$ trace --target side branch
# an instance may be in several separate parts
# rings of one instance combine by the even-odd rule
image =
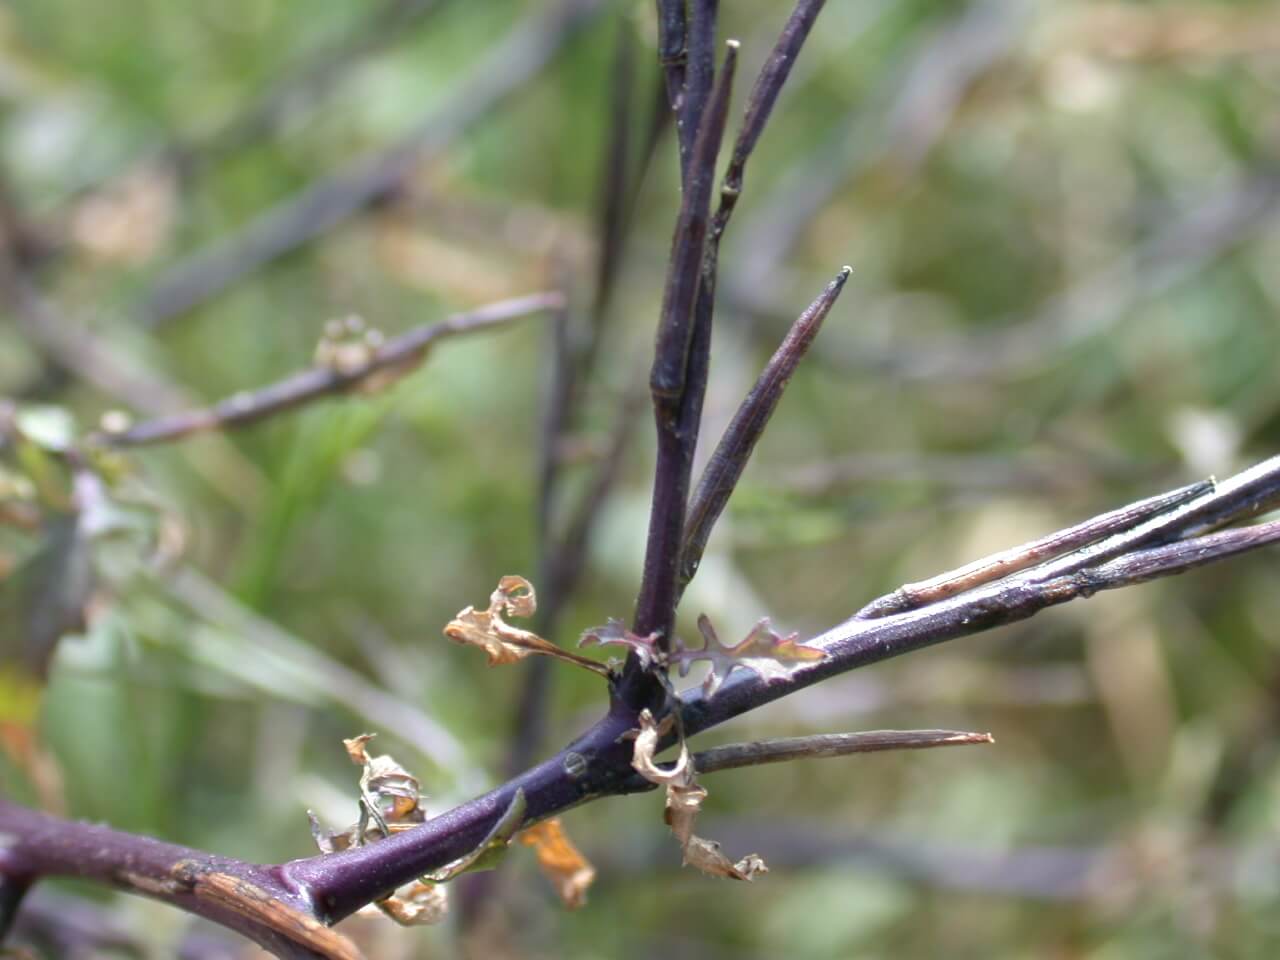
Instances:
[[[546,11],[537,11],[502,38],[457,85],[458,94],[430,112],[415,129],[380,153],[360,159],[341,171],[321,179],[253,219],[240,230],[181,261],[163,275],[139,307],[146,324],[156,327],[211,299],[275,259],[311,241],[389,195],[424,158],[440,152],[502,102],[528,87],[529,81],[547,65],[579,27],[603,8],[603,0],[562,0]]]
[[[305,893],[283,881],[277,868],[260,866],[87,823],[62,820],[0,800],[0,877],[26,879],[52,875],[80,877],[165,902],[234,930],[286,960],[359,960],[360,954],[348,940],[316,920]]]
[[[724,770],[804,759],[839,757],[853,754],[994,743],[992,734],[944,730],[880,730],[849,733],[780,738],[726,745],[693,754],[693,766],[700,774]]]
[[[532,313],[563,307],[564,295],[557,292],[543,292],[491,304],[474,311],[454,315],[438,323],[419,327],[394,338],[370,352],[367,360],[350,366],[315,366],[256,390],[237,393],[211,407],[177,413],[141,423],[117,432],[95,434],[96,441],[115,447],[133,447],[181,439],[198,433],[244,426],[323,397],[367,387],[387,378],[396,379],[413,371],[424,360],[430,347],[439,339],[491,329]]]
[[[865,606],[855,615],[860,619],[872,619],[918,608],[1008,576],[1119,533],[1129,531],[1151,518],[1160,516],[1215,489],[1212,481],[1205,481],[1134,503],[1021,545],[991,555],[925,581],[907,584]]]
[[[1280,520],[1178,540],[1174,538],[1249,517],[1280,504],[1280,457],[1274,457],[1217,484],[1216,488],[1134,529],[1110,538],[1128,545],[1118,555],[1107,548],[1108,540],[1052,561],[1048,567],[1032,569],[905,612],[872,619],[853,617],[804,643],[826,649],[829,657],[779,680],[767,681],[742,673],[727,681],[710,699],[696,690],[682,694],[685,734],[692,735],[826,678],[928,646],[1023,620],[1048,607],[1091,596],[1100,590],[1115,589],[1170,575],[1280,541]],[[1175,541],[1158,545],[1147,545],[1160,539]],[[1048,569],[1059,571],[1046,578]]]
[[[722,436],[703,473],[689,507],[680,561],[679,581],[681,591],[695,575],[711,532],[737,484],[749,458],[798,366],[806,354],[850,274],[850,267],[845,267],[826,289],[798,318],[760,375]]]

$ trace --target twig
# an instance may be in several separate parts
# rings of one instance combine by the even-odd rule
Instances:
[[[1062,449],[1038,451],[1025,449],[1016,455],[994,454],[933,453],[908,450],[871,450],[798,464],[784,465],[768,473],[762,482],[771,492],[804,497],[822,497],[873,484],[909,482],[913,486],[945,490],[1011,490],[1031,496],[1048,497],[1069,496],[1098,481],[1153,481],[1168,473],[1168,469],[1120,456],[1098,456]]]
[[[994,743],[992,734],[944,730],[880,730],[840,734],[824,734],[786,738],[778,738],[726,745],[695,753],[692,758],[695,769],[703,773],[803,759],[839,757],[851,754]]]
[[[728,221],[741,193],[746,162],[760,137],[803,44],[826,0],[798,0],[750,93],[744,116],[723,181],[720,202],[712,226],[712,236],[718,238]]]
[[[596,725],[553,757],[485,795],[377,844],[266,868],[192,851],[81,823],[58,820],[0,801],[0,875],[15,877],[56,874],[85,876],[152,895],[215,919],[291,956],[315,957],[296,946],[318,931],[304,922],[292,940],[280,931],[308,914],[331,924],[395,887],[475,849],[521,790],[527,799],[527,823],[549,816],[591,799],[651,788],[652,784],[637,784],[630,766],[632,744],[622,736],[636,727],[635,712],[617,701]],[[770,682],[738,671],[709,699],[694,691],[683,694],[681,708],[686,732],[691,735],[825,678],[931,644],[1020,620],[1050,606],[1226,557],[1280,540],[1280,520],[1250,528],[1231,530],[1132,552],[1102,564],[1042,583],[1015,576],[917,610],[873,620],[850,619],[807,643],[827,649],[827,659]],[[1218,484],[1217,489],[1179,509],[1170,536],[1255,513],[1280,499],[1280,456]]]
[[[696,572],[708,537],[794,370],[803,357],[849,274],[847,268],[797,320],[723,436],[698,486],[685,525],[681,544],[675,604]],[[745,114],[722,185],[719,203],[709,228],[693,310],[694,325],[710,331],[716,292],[720,241],[741,192],[745,165],[768,120],[771,110],[809,31],[823,4],[822,0],[799,0],[751,91]],[[701,397],[688,415],[689,448],[696,444],[701,407]]]
[[[142,959],[148,955],[145,945],[125,928],[120,911],[112,903],[100,907],[85,898],[56,894],[46,889],[27,897],[14,929],[16,939],[32,941],[35,946],[49,949],[58,957],[80,958],[125,955]],[[175,947],[175,960],[237,960],[243,956],[244,946],[231,938],[193,931],[183,935]]]
[[[636,42],[632,20],[625,16],[619,19],[608,103],[608,129],[599,194],[599,251],[590,327],[596,330],[608,311],[621,261],[622,248],[639,184],[631,178],[630,151],[634,123],[633,92],[635,75]],[[641,177],[649,159],[647,155],[640,169]]]
[[[1089,519],[1079,524],[972,562],[957,569],[920,582],[907,584],[865,606],[855,615],[861,619],[871,619],[918,608],[1015,573],[1122,532],[1128,531],[1149,520],[1213,490],[1212,480],[1187,486],[1174,492],[1156,496]]]
[[[718,14],[718,0],[689,0],[688,35],[683,93],[676,117],[680,154],[682,183],[688,179],[690,167],[696,146],[696,133],[700,127],[702,116],[714,88],[715,74],[716,33]]]
[[[326,96],[345,72],[383,46],[403,39],[414,24],[441,5],[442,0],[386,0],[354,26],[305,54],[297,64],[263,94],[252,101],[215,131],[177,146],[172,149],[187,174],[197,165],[203,165],[269,136],[304,102],[312,103]]]
[[[687,20],[685,0],[656,0],[658,16],[658,51],[659,63],[663,70],[668,104],[673,112],[678,114],[681,109],[687,58],[686,40]],[[679,134],[680,140],[684,140],[684,134]],[[692,137],[694,131],[690,131],[687,136]],[[682,145],[681,154],[686,151]]]
[[[385,150],[317,182],[259,216],[237,232],[172,267],[154,286],[139,310],[146,322],[154,326],[165,322],[210,299],[264,265],[310,241],[387,195],[426,157],[440,151],[509,96],[528,87],[528,81],[547,65],[576,29],[601,9],[604,0],[563,0],[548,11],[539,11],[510,31],[456,87],[457,93],[402,139]]]
[[[1042,366],[1073,346],[1107,332],[1138,303],[1156,298],[1244,243],[1280,212],[1280,168],[1273,157],[1263,157],[1249,170],[1157,225],[1150,238],[1133,253],[1120,258],[1053,295],[1026,316],[1008,317],[996,324],[997,331],[962,341],[910,345],[909,349],[860,348],[848,358],[856,366],[869,367],[914,380],[960,380],[1012,375]]]
[[[727,46],[723,72],[696,138],[690,170],[676,223],[658,330],[655,358],[650,383],[655,402],[672,412],[685,392],[690,343],[693,335],[693,308],[699,285],[705,240],[708,228],[708,213],[716,160],[724,130],[738,44],[732,40]]]
[[[532,313],[564,307],[564,295],[558,292],[544,292],[499,302],[409,331],[370,351],[369,359],[349,367],[314,366],[257,390],[237,393],[211,407],[166,415],[119,431],[95,434],[96,441],[115,447],[133,447],[182,439],[197,433],[241,427],[317,399],[357,389],[387,373],[397,378],[417,368],[434,342],[452,336],[480,332]]]
[[[1037,568],[917,609],[871,620],[854,617],[804,643],[825,648],[829,657],[772,683],[741,674],[727,681],[712,698],[705,698],[696,690],[682,694],[686,732],[691,735],[828,677],[947,640],[1021,621],[1048,607],[1152,579],[1179,573],[1192,567],[1280,541],[1280,521],[1140,549],[1130,540],[1130,553],[1045,580]],[[1147,534],[1172,538],[1252,515],[1280,503],[1280,456],[1261,463],[1218,484],[1215,489],[1135,529]],[[1083,549],[1098,562],[1098,545]],[[1136,530],[1117,534],[1118,538],[1132,538]],[[1058,562],[1071,561],[1075,554],[1068,554]]]
[[[697,429],[706,382],[706,367],[710,346],[709,323],[695,324],[694,309],[700,279],[710,196],[736,62],[736,44],[731,42],[714,92],[703,117],[695,143],[675,232],[650,381],[658,435],[658,451],[643,576],[635,614],[635,631],[643,636],[655,631],[668,644],[674,619],[678,565]]]
[[[737,484],[755,446],[767,425],[795,370],[807,352],[850,274],[850,267],[845,267],[826,289],[798,318],[742,403],[722,436],[703,473],[689,507],[681,553],[679,587],[681,591],[695,575],[711,532]]]
[[[287,960],[360,960],[359,951],[345,938],[313,919],[311,904],[298,892],[289,890],[277,880],[275,868],[257,866],[176,845],[139,837],[84,822],[65,821],[0,800],[0,874],[20,871],[27,862],[38,863],[42,874],[84,877],[179,906],[187,912],[208,918],[242,934]]]
[[[917,44],[917,49],[898,58],[906,66],[893,70],[866,99],[868,106],[839,124],[828,141],[808,153],[804,161],[788,172],[743,228],[742,256],[729,286],[730,299],[738,307],[752,312],[752,305],[769,301],[766,286],[834,193],[883,161],[896,160],[908,168],[922,160],[944,129],[967,85],[1011,49],[1026,18],[1021,5],[1000,0],[988,0],[967,5],[933,33]]]

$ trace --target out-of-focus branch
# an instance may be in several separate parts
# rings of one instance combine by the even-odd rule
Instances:
[[[22,904],[30,888],[30,878],[15,873],[11,875],[0,874],[0,943],[2,943],[7,933],[11,929],[19,908]]]
[[[190,173],[195,166],[207,164],[272,135],[295,113],[327,96],[345,73],[381,48],[402,39],[420,20],[440,6],[444,0],[385,0],[350,29],[307,53],[273,85],[214,131],[196,139],[179,144],[173,149],[184,172]]]
[[[449,101],[434,110],[411,132],[387,149],[319,181],[252,220],[245,227],[171,268],[153,287],[139,310],[148,324],[159,325],[216,296],[262,266],[312,240],[388,195],[426,157],[442,150],[505,99],[527,87],[530,79],[545,67],[575,31],[603,7],[603,0],[563,0],[548,10],[538,11],[510,31],[466,77],[460,78]]]
[[[839,757],[852,754],[994,743],[991,734],[945,730],[880,730],[840,734],[828,734],[772,739],[726,745],[695,753],[692,758],[695,769],[703,773],[803,759]]]
[[[376,385],[408,374],[421,364],[433,344],[444,338],[487,330],[523,316],[564,306],[564,295],[558,292],[543,292],[492,304],[414,329],[369,350],[354,363],[314,366],[257,390],[237,393],[209,408],[173,413],[114,432],[95,434],[97,441],[116,447],[130,447],[172,441],[203,432],[241,427],[318,399]]]
[[[822,147],[809,151],[804,160],[788,172],[743,227],[734,274],[727,280],[730,303],[750,313],[772,300],[769,289],[787,257],[835,193],[880,164],[891,161],[897,166],[913,169],[936,144],[969,84],[1008,52],[1020,36],[1026,12],[1007,0],[983,0],[965,6],[905,58],[903,69],[895,70],[866,99],[867,106],[840,123]]]
[[[118,915],[110,907],[100,908],[87,899],[56,894],[42,889],[26,900],[14,929],[18,942],[27,941],[38,947],[48,948],[56,957],[83,958],[121,954],[142,959],[148,955],[146,947],[123,926]],[[241,960],[245,947],[228,937],[193,932],[184,935],[175,948],[175,960]]]
[[[938,339],[888,351],[881,347],[841,352],[841,361],[853,366],[871,368],[914,380],[961,380],[1013,374],[1041,367],[1074,345],[1108,331],[1136,305],[1159,296],[1229,253],[1274,219],[1280,209],[1280,167],[1273,158],[1263,158],[1256,167],[1210,192],[1157,227],[1149,240],[1136,250],[1052,296],[1027,316],[1010,318],[997,324],[997,332],[947,341]]]

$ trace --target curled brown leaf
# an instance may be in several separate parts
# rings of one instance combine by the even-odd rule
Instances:
[[[553,818],[537,824],[519,834],[518,839],[522,844],[533,847],[540,869],[555,887],[562,902],[567,909],[576,909],[585,904],[587,891],[594,880],[596,873],[594,868],[572,842],[564,831],[559,818]]]
[[[536,612],[536,596],[533,586],[523,577],[509,575],[503,577],[491,596],[488,608],[480,612],[471,606],[464,608],[445,626],[444,635],[459,644],[476,646],[485,651],[490,666],[512,663],[534,654],[549,656],[605,676],[609,675],[608,667],[560,648],[536,634],[510,625],[503,617],[530,617]]]
[[[684,864],[692,866],[709,875],[748,881],[769,869],[761,857],[751,854],[734,863],[724,855],[718,843],[698,836],[694,832],[695,821],[708,794],[696,780],[696,770],[686,744],[681,740],[679,757],[669,769],[657,766],[654,756],[663,735],[670,728],[671,718],[667,716],[661,724],[657,722],[646,708],[640,714],[632,762],[633,768],[649,781],[666,787],[665,821],[681,844]]]

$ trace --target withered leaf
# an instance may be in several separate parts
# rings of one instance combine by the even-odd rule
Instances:
[[[604,665],[564,650],[534,633],[510,625],[504,619],[504,615],[511,617],[530,617],[536,610],[536,596],[533,586],[523,577],[508,575],[501,579],[496,590],[491,594],[489,607],[482,612],[469,605],[445,626],[444,633],[449,639],[460,644],[477,646],[485,651],[490,666],[515,662],[534,654],[549,656],[576,665],[605,676],[609,676],[609,669]]]
[[[313,812],[308,811],[312,835],[321,853],[328,854],[377,841],[426,821],[418,781],[389,755],[369,755],[367,746],[374,734],[362,734],[343,741],[350,760],[362,767],[358,822],[345,830],[330,832],[323,829]],[[481,843],[466,855],[402,888],[374,904],[381,912],[404,925],[436,924],[446,916],[448,908],[447,892],[442,884],[467,871],[486,868],[490,861],[505,850],[523,821],[527,807],[524,791],[518,789],[508,807]]]
[[[696,650],[680,648],[671,654],[671,660],[679,665],[681,677],[686,676],[692,663],[699,660],[709,660],[711,669],[703,683],[704,695],[711,696],[735,668],[749,669],[767,681],[784,678],[801,665],[822,660],[828,655],[822,649],[799,644],[796,632],[782,638],[773,631],[768,618],[761,619],[743,640],[729,648],[721,643],[708,617],[704,614],[698,617],[698,628],[704,639],[704,647]]]
[[[751,854],[736,862],[730,861],[721,851],[719,844],[698,836],[693,832],[696,819],[708,792],[696,781],[696,771],[686,745],[682,740],[678,760],[668,769],[659,768],[653,758],[662,736],[669,726],[670,717],[661,724],[656,722],[648,709],[641,711],[639,718],[640,727],[636,735],[632,766],[649,781],[666,787],[665,821],[681,844],[684,864],[693,866],[705,874],[748,881],[769,869],[759,855]]]
[[[579,646],[598,646],[615,645],[622,646],[636,653],[642,666],[646,668],[657,662],[661,662],[664,655],[656,645],[659,634],[653,632],[644,638],[629,630],[621,620],[612,617],[604,626],[590,628],[582,633],[578,642]]]
[[[537,824],[521,832],[518,837],[521,843],[533,847],[540,869],[556,889],[564,906],[569,909],[576,909],[585,904],[587,891],[594,880],[596,871],[565,833],[558,817]]]
[[[389,755],[370,756],[364,748],[375,734],[363,734],[343,742],[353,762],[363,767],[360,783],[361,798],[365,814],[372,819],[385,836],[426,821],[425,812],[420,808],[421,796],[419,782]]]
[[[435,883],[418,880],[400,889],[395,895],[376,902],[377,907],[385,914],[403,926],[430,925],[443,921],[448,914],[449,902],[446,888]]]
[[[711,875],[746,881],[751,881],[756,875],[769,872],[764,860],[756,854],[751,854],[734,863],[729,860],[722,851],[720,843],[693,836],[684,847],[684,863],[694,866],[702,872]]]

